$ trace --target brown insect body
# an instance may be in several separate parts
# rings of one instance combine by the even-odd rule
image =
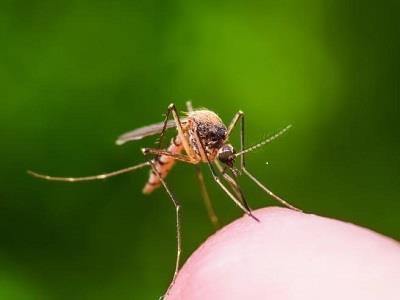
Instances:
[[[215,159],[220,148],[226,142],[227,128],[217,114],[207,109],[200,109],[188,113],[187,119],[182,124],[183,134],[188,137],[189,145],[196,156],[193,161],[194,164],[202,162],[206,163]],[[164,178],[166,177],[176,161],[171,156],[161,155],[153,159],[157,172]],[[160,177],[152,170],[149,177],[148,181],[143,189],[143,193],[149,194],[161,185]],[[175,154],[180,154],[184,149],[181,141],[179,135],[178,135],[171,139],[171,143],[167,150],[169,152]],[[197,139],[196,131],[205,150],[207,157],[203,157],[200,149],[202,148]]]
[[[165,294],[167,295],[177,276],[180,264],[181,244],[180,213],[180,203],[174,196],[164,179],[168,174],[176,161],[180,161],[195,165],[201,162],[208,164],[213,180],[241,210],[256,221],[260,221],[252,213],[237,180],[238,175],[245,175],[265,192],[285,206],[295,210],[299,210],[272,192],[247,170],[245,163],[245,154],[258,148],[274,140],[289,129],[290,125],[259,143],[244,149],[244,113],[238,110],[227,128],[218,115],[208,109],[201,109],[193,110],[191,102],[187,102],[188,115],[181,119],[174,104],[169,105],[164,122],[138,128],[123,134],[117,139],[116,144],[121,145],[127,142],[141,139],[159,133],[161,142],[166,129],[177,128],[177,134],[172,140],[167,149],[153,148],[142,148],[143,155],[155,155],[153,159],[122,169],[98,175],[79,177],[63,177],[51,176],[28,171],[30,175],[43,179],[55,181],[73,182],[97,180],[102,180],[122,174],[132,172],[147,167],[151,168],[149,180],[143,189],[143,193],[150,193],[158,187],[162,186],[174,205],[176,214],[176,226],[177,248],[175,267],[172,280]],[[209,217],[216,229],[220,226],[206,188],[203,175],[199,167],[195,166],[197,178],[200,185],[202,195]],[[237,124],[240,124],[240,151],[236,153],[233,147],[228,141],[230,135]],[[240,173],[236,172],[234,165],[235,157],[240,157]],[[173,120],[169,119],[171,112]]]
[[[207,110],[197,110],[189,114],[188,121],[188,130],[190,146],[194,151],[199,161],[206,163],[214,160],[218,152],[221,147],[226,141],[227,128],[217,114],[211,111]],[[198,133],[199,137],[207,155],[208,159],[206,157],[202,157],[200,149],[203,148],[198,143],[196,136],[196,132]]]

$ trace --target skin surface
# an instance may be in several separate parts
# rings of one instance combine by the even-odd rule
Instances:
[[[171,300],[184,299],[197,300],[207,300],[264,299],[278,300],[299,299],[361,299],[366,300],[375,299],[396,300],[400,299],[400,243],[367,229],[348,223],[314,215],[301,213],[283,208],[273,207],[258,210],[253,213],[262,221],[258,223],[246,216],[228,225],[209,238],[206,242],[195,251],[182,268],[175,283],[166,299]]]

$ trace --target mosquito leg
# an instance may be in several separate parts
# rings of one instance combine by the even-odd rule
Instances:
[[[254,219],[254,220],[259,221],[252,213],[252,212],[243,205],[241,201],[234,196],[229,190],[221,181],[213,167],[207,155],[203,144],[201,140],[197,131],[196,129],[195,132],[195,137],[198,143],[200,152],[205,154],[206,159],[214,180],[222,189],[235,203],[238,207],[242,209],[244,213],[245,213]]]
[[[230,186],[236,195],[236,198],[240,200],[243,205],[249,210],[251,211],[250,207],[249,207],[239,186],[236,180],[235,180],[230,176],[227,173],[226,175],[226,171],[227,169],[222,167],[220,163],[216,160],[214,162],[218,170],[225,180]]]
[[[220,226],[218,218],[216,214],[213,206],[205,183],[203,174],[199,166],[195,166],[196,176],[197,177],[201,192],[203,200],[204,203],[207,210],[208,215],[215,229],[221,228],[220,227]],[[189,113],[193,112],[193,108],[192,103],[191,101],[187,101],[186,104],[187,110]]]
[[[186,103],[187,109],[189,113],[192,112],[193,112],[193,108],[192,103],[191,101],[187,101]]]
[[[210,219],[215,229],[217,229],[220,227],[219,222],[209,196],[204,180],[203,174],[198,166],[196,166],[196,175],[200,186],[202,197],[208,213]],[[156,149],[146,148],[142,150],[145,155],[150,153],[151,154],[162,155],[171,157],[174,159],[182,161],[188,163],[192,164],[196,163],[188,157],[184,155],[171,153],[167,151]]]
[[[213,224],[215,230],[220,228],[220,224],[218,218],[216,214],[213,206],[205,183],[203,174],[199,166],[195,166],[196,174],[200,187],[201,192],[203,200],[204,203],[207,210],[208,215],[212,224]]]
[[[53,181],[74,182],[84,181],[99,180],[107,179],[108,178],[122,174],[135,171],[135,170],[151,165],[147,162],[143,163],[126,168],[111,172],[92,176],[80,177],[58,177],[45,175],[41,174],[28,170],[27,173],[32,176],[43,179]]]
[[[174,196],[167,185],[164,179],[162,178],[155,165],[152,161],[149,161],[149,165],[150,164],[152,169],[159,178],[166,192],[175,206],[176,214],[176,230],[177,246],[177,250],[175,268],[172,280],[164,296],[160,297],[162,299],[167,295],[174,284],[178,273],[180,264],[181,248],[181,236],[180,215],[180,204],[176,198]]]
[[[184,133],[184,132],[178,113],[174,104],[173,103],[169,105],[168,109],[172,111],[172,114],[176,124],[179,137],[180,137],[181,141],[186,153],[191,159],[195,160],[196,156],[191,147],[190,146],[189,141],[187,137]]]
[[[254,216],[250,210],[249,210],[243,205],[239,199],[238,199],[224,186],[215,172],[212,165],[210,163],[209,166],[214,180],[222,189],[235,203],[240,209],[249,216],[253,218],[254,220],[259,221],[259,219]]]
[[[165,115],[164,121],[163,128],[160,134],[159,139],[157,145],[158,143],[158,148],[161,148],[162,146],[162,141],[166,131],[167,124],[172,108],[171,106],[168,106],[167,113]]]
[[[144,155],[153,154],[158,156],[162,155],[171,157],[176,160],[182,161],[187,163],[194,164],[198,163],[198,161],[195,161],[186,155],[179,154],[175,153],[172,153],[168,151],[155,148],[143,148],[142,151]]]
[[[280,197],[275,194],[264,185],[247,170],[245,163],[245,154],[244,152],[241,156],[241,169],[243,172],[245,174],[264,191],[273,198],[279,202],[283,205],[289,208],[297,211],[301,211],[300,209],[290,204],[286,201]],[[244,126],[244,113],[241,113],[241,123],[240,134],[241,148],[240,152],[244,150],[244,133],[245,135]]]
[[[275,194],[271,191],[257,179],[247,170],[245,163],[245,153],[239,156],[241,159],[240,164],[240,168],[244,174],[245,174],[264,191],[273,198],[279,202],[283,205],[289,208],[298,211],[302,211],[295,207]],[[240,119],[241,126],[240,127],[240,152],[244,151],[244,136],[245,132],[244,117],[244,113],[240,110],[235,116],[231,122],[228,128],[228,132],[227,139]]]
[[[241,121],[240,136],[240,151],[243,151],[244,147],[244,112],[242,111],[238,111],[235,115],[227,129],[227,135],[226,140],[228,140],[233,130],[237,124],[239,120]],[[240,168],[241,169],[243,169],[245,165],[245,159],[244,155],[241,155]]]
[[[225,180],[232,188],[235,192],[238,198],[246,209],[250,211],[251,211],[251,209],[238,183],[235,177],[232,177],[225,172],[225,173],[222,174]]]
[[[302,210],[288,203],[288,202],[276,195],[264,185],[253,175],[245,168],[243,168],[243,173],[245,174],[257,185],[269,195],[273,198],[279,202],[283,205],[291,209],[302,212]]]

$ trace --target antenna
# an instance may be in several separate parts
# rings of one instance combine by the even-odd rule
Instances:
[[[275,134],[262,141],[261,142],[246,149],[235,154],[235,157],[239,156],[257,149],[266,144],[274,140],[285,133],[287,131],[293,126],[291,125],[286,126],[286,127]]]

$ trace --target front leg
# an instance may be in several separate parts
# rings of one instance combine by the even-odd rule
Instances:
[[[227,134],[225,142],[228,140],[233,130],[236,126],[239,120],[240,120],[240,127],[241,125],[240,132],[240,151],[244,151],[244,112],[240,110],[235,114],[235,115],[230,124],[228,127]],[[240,169],[243,169],[245,166],[245,159],[244,155],[240,155]]]
[[[240,152],[243,154],[240,154],[240,168],[243,173],[247,176],[257,185],[265,192],[270,196],[279,202],[283,205],[289,208],[297,211],[301,211],[300,209],[290,204],[286,201],[272,192],[253,175],[247,170],[245,163],[245,155],[244,136],[245,132],[244,127],[244,113],[240,110],[234,117],[230,124],[228,128],[228,132],[227,139],[228,139],[230,134],[237,124],[239,120],[241,124],[240,129]]]
[[[209,167],[212,174],[212,176],[214,180],[220,187],[235,203],[240,209],[249,216],[253,218],[255,221],[259,221],[246,206],[243,205],[240,199],[236,198],[229,190],[221,181],[209,159],[208,155],[206,155],[205,147],[204,146],[197,130],[194,131],[194,132],[196,140],[197,140],[199,144],[198,143],[200,153],[204,153],[206,158],[206,161]]]

